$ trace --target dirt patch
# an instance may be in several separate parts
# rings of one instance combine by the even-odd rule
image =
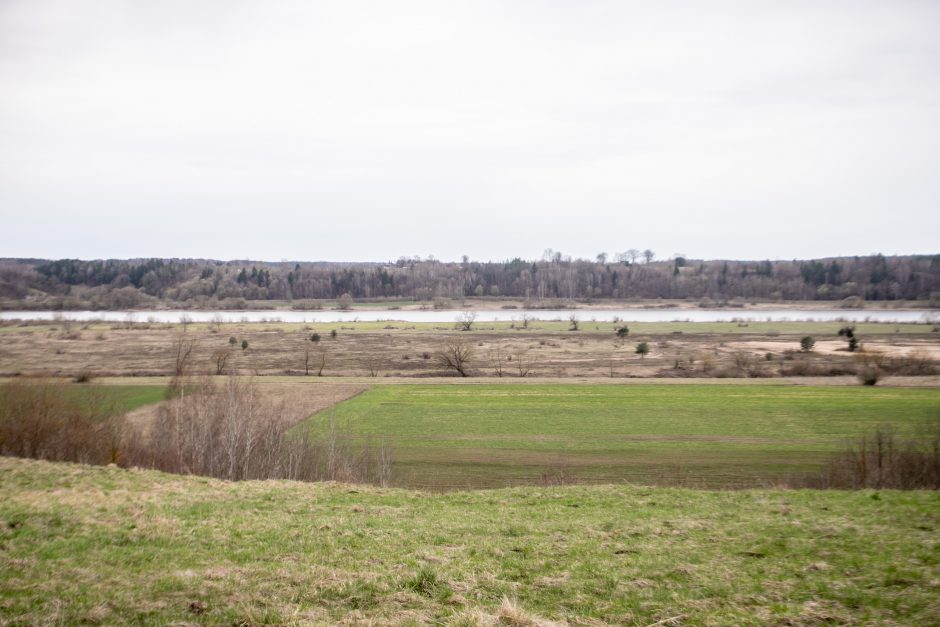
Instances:
[[[149,439],[151,435],[153,426],[157,419],[160,409],[165,403],[161,402],[155,404],[144,406],[128,412],[125,416],[128,425],[135,433],[139,434],[142,438]]]
[[[876,352],[892,357],[903,357],[918,353],[925,355],[934,360],[940,360],[940,343],[925,341],[894,341],[890,343],[883,341],[863,341],[865,351]],[[763,353],[768,352],[780,354],[790,351],[799,351],[799,343],[790,341],[737,341],[724,343],[726,348],[733,351],[751,351]],[[817,354],[851,356],[846,348],[848,344],[843,340],[824,340],[816,342],[813,352]]]
[[[266,383],[257,387],[263,399],[283,403],[288,413],[288,420],[295,423],[305,419],[316,413],[359,394],[372,386],[367,384],[357,383],[343,383],[312,381],[308,379],[295,382]]]
[[[346,383],[328,382],[307,379],[294,382],[264,382],[256,387],[263,402],[269,402],[283,407],[282,417],[292,424],[299,422],[316,413],[350,398],[368,389],[370,385],[362,383]],[[161,402],[136,409],[125,415],[131,428],[144,439],[150,437],[160,411],[165,402]]]

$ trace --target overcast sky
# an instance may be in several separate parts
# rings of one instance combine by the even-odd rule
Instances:
[[[651,247],[661,259],[678,252],[694,258],[802,258],[843,254],[940,252],[940,2],[899,0],[702,2],[558,1],[192,1],[0,0],[0,256],[105,258],[142,256],[322,260],[385,260],[407,255],[484,259],[536,258],[549,246],[573,257]]]

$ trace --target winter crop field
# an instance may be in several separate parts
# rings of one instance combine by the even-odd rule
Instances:
[[[351,438],[390,446],[395,453],[393,482],[402,486],[447,489],[506,486],[529,483],[622,482],[719,488],[761,486],[817,470],[824,461],[851,441],[887,424],[900,435],[916,435],[940,416],[940,389],[756,385],[611,385],[547,384],[433,385],[379,385],[312,418],[308,424],[320,434],[331,427]]]

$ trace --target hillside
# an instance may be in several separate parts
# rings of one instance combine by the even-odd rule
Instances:
[[[231,483],[198,477],[0,458],[0,623],[332,623],[341,622],[477,624],[536,624],[536,620],[589,624],[759,624],[875,623],[932,624],[938,615],[940,494],[933,492],[744,491],[714,492],[624,486],[531,488],[437,494],[329,483],[255,482]]]

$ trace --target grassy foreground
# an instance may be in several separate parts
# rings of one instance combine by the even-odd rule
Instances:
[[[879,425],[889,424],[901,434],[913,434],[940,418],[940,390],[930,389],[756,385],[575,385],[571,384],[489,385],[439,385],[377,386],[311,419],[312,429],[324,432],[332,416],[342,429],[364,439],[389,442],[395,453],[394,482],[409,487],[440,488],[496,487],[558,480],[586,482],[630,482],[693,487],[758,487],[820,468],[821,463],[850,440],[872,433]]]
[[[866,622],[936,625],[940,609],[940,494],[928,492],[697,491],[619,486],[511,489],[442,495],[348,485],[277,482],[233,483],[158,473],[0,458],[0,623],[230,623],[334,623],[342,621],[405,624],[519,624],[536,617],[575,624],[704,624],[802,624]]]

